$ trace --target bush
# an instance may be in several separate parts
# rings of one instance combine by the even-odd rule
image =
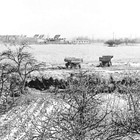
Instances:
[[[7,97],[11,96],[14,103],[15,97],[21,96],[20,95],[25,93],[25,84],[28,77],[31,73],[35,71],[39,71],[43,69],[45,65],[44,63],[39,63],[32,55],[25,50],[29,47],[25,45],[23,45],[21,46],[16,48],[16,50],[13,50],[9,48],[5,51],[3,51],[0,55],[0,93],[0,100],[3,97],[7,99]]]
[[[122,43],[121,40],[109,40],[104,43],[110,46],[110,47],[114,46],[119,45]]]
[[[62,93],[62,106],[58,107],[58,105],[54,106],[54,108],[51,114],[46,114],[46,116],[44,112],[44,117],[43,121],[36,123],[36,129],[37,131],[38,127],[40,131],[40,133],[36,134],[32,135],[32,137],[37,136],[35,137],[39,138],[43,140],[48,139],[64,140],[62,139],[69,140],[83,140],[88,139],[102,138],[106,127],[106,117],[109,113],[106,109],[103,113],[98,106],[103,103],[102,102],[99,97],[97,91],[96,93],[96,88],[97,84],[101,82],[99,77],[95,75],[89,76],[91,75],[86,75],[82,73],[81,73],[75,78],[77,79],[69,79],[68,84],[66,88],[65,93]],[[38,124],[43,124],[40,128],[39,127]]]

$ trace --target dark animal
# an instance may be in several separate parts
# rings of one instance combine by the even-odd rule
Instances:
[[[42,78],[41,82],[37,77],[35,80],[31,80],[31,81],[27,83],[26,81],[26,86],[31,87],[29,88],[34,88],[40,90],[45,90],[50,88],[50,86],[52,86],[56,88],[63,89],[65,89],[67,84],[67,82],[61,79],[62,80],[54,79],[51,77],[48,79],[46,79],[42,77]]]
[[[40,90],[43,90],[44,88],[44,86],[42,82],[37,78],[35,80],[31,80],[28,84],[28,87],[33,88]]]
[[[47,88],[48,90],[50,86],[51,86],[48,79],[44,79],[42,76],[42,84],[43,84],[45,91]]]

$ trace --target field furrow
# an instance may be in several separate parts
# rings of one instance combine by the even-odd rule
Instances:
[[[2,123],[1,125],[1,129],[2,129],[6,130],[2,132],[1,130],[2,134],[3,133],[1,137],[0,138],[1,139],[6,140],[10,140],[15,139],[14,134],[19,130],[21,129],[19,129],[24,123],[25,125],[27,121],[28,123],[29,117],[30,116],[33,114],[34,114],[35,111],[38,110],[38,109],[42,102],[41,98],[39,98],[34,104],[34,102],[29,105],[29,106],[24,108],[24,111],[23,109],[21,113],[20,109],[18,112],[14,112],[13,116],[12,114],[13,118],[11,117],[8,118],[8,121],[5,121],[2,126]]]
[[[25,135],[27,134],[25,133],[28,133],[30,128],[31,128],[33,124],[32,123],[36,117],[38,117],[40,113],[40,110],[44,107],[44,103],[41,103],[43,104],[39,104],[41,105],[37,107],[39,108],[35,108],[37,109],[33,111],[35,112],[32,112],[31,116],[28,116],[30,117],[26,119],[18,129],[18,131],[14,134],[16,137],[16,139],[14,140],[19,140],[20,139]]]

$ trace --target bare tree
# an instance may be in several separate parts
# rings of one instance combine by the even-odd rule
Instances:
[[[127,110],[125,110],[125,112],[121,110],[115,111],[117,112],[112,112],[112,119],[110,124],[108,125],[109,131],[107,138],[107,140],[116,140],[121,139],[125,137],[132,139],[137,135],[139,135],[140,136],[140,101],[140,97],[139,93],[140,89],[140,81],[139,83],[138,79],[132,79],[132,77],[127,77],[126,76],[124,85],[121,87],[123,91],[123,96],[127,102],[128,103]]]
[[[28,46],[25,45],[21,46],[15,50],[13,50],[9,48],[5,51],[1,53],[1,61],[8,61],[11,66],[12,66],[11,71],[13,71],[13,73],[17,74],[19,78],[20,85],[20,89],[21,93],[24,93],[25,83],[28,77],[32,72],[41,70],[45,65],[44,63],[38,63],[36,59],[32,56],[32,54],[26,51],[24,51],[28,48],[26,47]]]
[[[28,47],[27,45],[23,45],[19,47],[16,46],[14,47],[17,47],[16,50],[11,50],[13,49],[9,48],[5,51],[0,54],[0,112],[3,113],[6,111],[7,111],[14,105],[15,105],[15,96],[20,96],[20,94],[24,94],[25,92],[25,84],[27,79],[30,75],[31,73],[35,71],[39,71],[43,69],[45,65],[44,63],[39,63],[32,55],[32,54],[27,52],[26,50]]]
[[[75,79],[70,79],[65,93],[62,95],[63,99],[59,108],[59,104],[56,105],[51,113],[49,114],[45,113],[48,111],[45,111],[44,115],[45,119],[38,121],[38,125],[34,124],[37,133],[33,135],[32,134],[32,139],[37,138],[43,140],[47,139],[50,140],[94,140],[98,138],[102,138],[105,136],[103,135],[107,133],[107,115],[111,112],[108,112],[106,108],[103,112],[103,110],[101,110],[100,105],[104,102],[99,98],[98,93],[96,89],[97,84],[101,84],[99,82],[100,80],[95,76],[87,76],[82,73],[74,80]]]

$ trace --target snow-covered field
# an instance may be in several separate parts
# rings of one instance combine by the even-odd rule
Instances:
[[[34,94],[33,100],[31,100],[30,104],[26,103],[20,105],[14,108],[7,113],[1,116],[0,117],[0,140],[29,140],[33,138],[33,136],[40,136],[43,129],[43,125],[47,124],[47,117],[50,113],[50,112],[54,107],[55,105],[55,108],[64,108],[64,103],[60,99],[56,100],[51,97],[48,93],[44,94],[42,93],[38,93],[40,92],[35,90],[31,92]],[[119,108],[119,109],[123,110],[124,105],[125,107],[127,106],[127,102],[123,99],[122,98],[112,94],[108,94],[108,96],[104,95],[101,97],[96,97],[102,99],[106,102],[101,106],[102,110],[103,110],[106,108],[115,110]],[[40,125],[41,122],[45,124]],[[115,107],[114,105],[115,103]]]
[[[137,70],[140,71],[140,45],[132,46],[126,46],[108,47],[103,44],[95,43],[97,44],[77,45],[63,45],[65,44],[58,45],[54,44],[42,45],[32,45],[30,50],[29,50],[37,59],[37,60],[46,62],[48,66],[53,67],[60,65],[61,66],[65,66],[64,58],[67,57],[74,57],[83,58],[82,69],[94,71],[98,71],[110,73],[118,72],[127,71],[130,73],[130,70],[133,71],[137,72]],[[113,55],[112,62],[113,66],[110,68],[99,68],[95,67],[99,64],[99,58],[103,55]],[[57,77],[65,77],[61,75],[67,75],[68,71],[69,70],[49,70],[51,71],[47,71],[46,75]]]
[[[78,57],[83,58],[84,62],[82,69],[90,68],[94,70],[95,71],[99,71],[103,73],[107,72],[111,73],[115,72],[117,73],[119,69],[120,70],[125,69],[125,71],[130,68],[129,72],[131,71],[130,67],[133,67],[135,71],[135,69],[140,68],[140,46],[127,46],[109,47],[105,46],[102,44],[93,44],[89,45],[32,45],[30,50],[29,50],[39,61],[43,61],[51,65],[62,64],[64,64],[64,58],[67,57]],[[50,100],[47,95],[46,97],[40,96],[33,100],[32,101],[29,105],[27,104],[22,105],[15,108],[10,111],[6,114],[2,116],[0,116],[0,140],[28,140],[31,134],[29,133],[35,130],[33,122],[33,120],[43,118],[42,114],[40,112],[45,109],[47,109],[47,111],[52,108],[52,104],[48,103],[48,99]],[[112,55],[114,56],[112,60],[113,66],[109,68],[97,68],[93,65],[95,64],[99,61],[99,57],[103,55]],[[59,77],[63,76],[68,75],[69,70],[50,70],[49,72],[48,70],[48,75],[54,74],[55,75]],[[124,99],[117,97],[116,99],[115,97],[115,105],[117,106],[118,100],[120,105],[122,101],[125,105]],[[108,99],[114,101],[115,96],[110,95],[105,99],[108,100]],[[1,51],[2,51],[6,49],[6,47],[1,45],[0,50]],[[122,72],[117,74],[119,75],[120,75],[124,72],[120,71]],[[33,95],[36,91],[32,91]],[[53,103],[53,99],[51,102]]]
[[[114,56],[112,60],[113,61],[118,61],[122,62],[123,61],[128,62],[133,59],[133,61],[140,61],[140,45],[134,46],[124,46],[112,47],[108,47],[103,44],[99,44],[75,45],[54,45],[48,44],[50,45],[32,45],[32,49],[30,50],[35,56],[37,58],[40,60],[50,63],[64,63],[64,58],[67,57],[78,57],[83,58],[84,62],[87,63],[91,62],[98,61],[100,56],[105,55],[112,55]]]
[[[49,64],[64,64],[64,58],[67,57],[76,57],[83,58],[85,64],[86,63],[91,63],[98,62],[100,57],[103,55],[113,55],[113,57],[112,62],[116,63],[117,62],[121,63],[124,62],[126,63],[137,62],[131,65],[136,66],[140,66],[140,64],[135,64],[138,62],[140,62],[140,44],[131,46],[122,46],[112,47],[108,47],[102,43],[96,43],[94,44],[76,45],[70,45],[62,44],[56,45],[58,44],[37,45],[31,45],[31,48],[27,50],[32,53],[39,61],[43,61],[48,63]],[[0,44],[0,52],[1,52],[7,48],[7,46]],[[15,46],[10,46],[11,48],[15,48]]]
[[[28,99],[31,100],[29,104],[26,102],[22,103],[16,107],[9,111],[5,114],[0,116],[0,140],[28,140],[33,138],[30,138],[34,135],[39,135],[40,133],[36,130],[38,130],[40,125],[39,123],[42,121],[43,121],[44,117],[46,118],[49,113],[50,115],[50,111],[57,105],[57,107],[61,106],[61,103],[53,100],[47,93],[43,95],[38,91],[32,91],[33,95],[32,99]],[[40,131],[41,133],[41,128]],[[24,100],[25,102],[25,99]]]

